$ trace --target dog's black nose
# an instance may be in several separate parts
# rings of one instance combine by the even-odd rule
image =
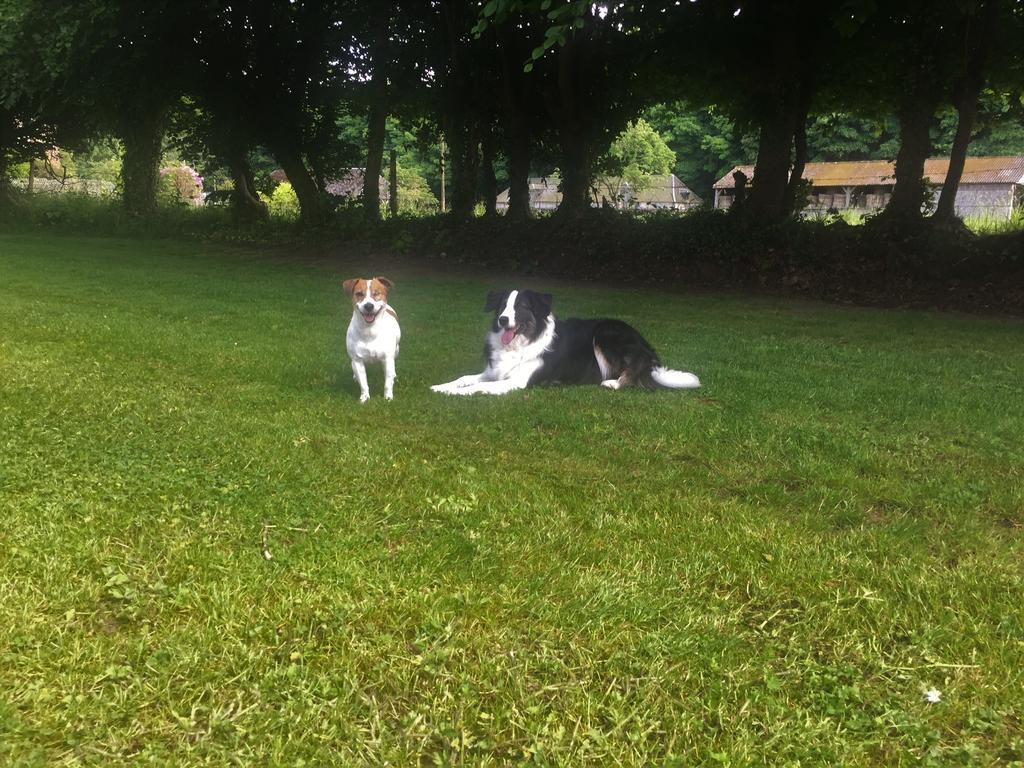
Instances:
[[[502,315],[498,317],[498,322],[500,326],[504,328],[510,326],[510,319],[506,316]]]

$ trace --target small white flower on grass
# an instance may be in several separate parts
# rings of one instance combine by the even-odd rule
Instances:
[[[924,692],[924,697],[927,702],[932,704],[941,702],[942,693],[937,689],[933,687]]]

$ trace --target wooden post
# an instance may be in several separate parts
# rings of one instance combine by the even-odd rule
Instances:
[[[390,215],[395,218],[398,214],[398,203],[397,164],[397,151],[393,148],[390,152],[389,192],[389,205]]]
[[[440,203],[441,213],[446,213],[445,174],[445,141],[442,133],[439,141],[440,159]]]

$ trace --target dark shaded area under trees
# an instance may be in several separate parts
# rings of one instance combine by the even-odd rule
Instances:
[[[660,251],[641,254],[620,242],[629,259],[660,274],[716,284],[776,283],[828,295],[830,281],[877,282],[874,292],[898,294],[906,280],[948,285],[973,269],[976,283],[1019,280],[1024,247],[1018,233],[981,245],[955,219],[952,202],[970,143],[989,130],[992,112],[1024,125],[1024,4],[1017,0],[909,0],[826,4],[802,0],[583,3],[549,0],[441,0],[435,3],[350,0],[259,2],[160,0],[142,4],[113,0],[3,0],[0,50],[0,174],[53,146],[74,148],[104,137],[118,137],[124,146],[121,202],[129,214],[144,217],[154,210],[160,149],[170,141],[185,154],[218,163],[233,180],[232,206],[240,223],[261,222],[268,213],[258,194],[251,159],[267,153],[284,169],[297,197],[304,226],[331,225],[338,201],[326,193],[327,182],[353,167],[367,168],[361,206],[369,227],[382,227],[378,177],[384,170],[389,117],[413,127],[423,143],[447,145],[447,220],[424,225],[453,243],[474,243],[480,231],[492,231],[491,253],[509,252],[509,242],[532,252],[514,260],[522,265],[550,258],[549,271],[604,268],[588,230],[605,228],[608,214],[592,210],[589,197],[600,158],[626,123],[643,114],[677,141],[718,142],[719,167],[691,166],[699,190],[740,151],[756,152],[755,174],[743,205],[708,226],[731,233],[729,253],[746,245],[750,258],[730,258],[732,278],[712,277],[717,251],[700,238],[701,226],[637,220],[621,226],[658,233],[632,239]],[[803,255],[823,226],[794,220],[802,205],[801,170],[831,142],[848,158],[869,151],[896,159],[896,182],[890,206],[862,228],[842,228],[820,244],[834,264],[809,270]],[[560,173],[562,201],[552,222],[532,222],[527,179],[537,168],[556,167]],[[932,216],[922,168],[942,127],[949,140],[951,170]],[[765,253],[803,266],[776,280],[764,266]],[[508,181],[509,203],[505,219],[495,218],[499,176]],[[572,246],[576,252],[568,259],[552,253]]]

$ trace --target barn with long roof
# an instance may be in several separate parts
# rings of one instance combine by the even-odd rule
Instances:
[[[802,177],[812,184],[805,213],[812,215],[832,210],[865,213],[883,209],[889,202],[895,181],[894,163],[886,161],[842,161],[842,162],[807,163]],[[956,214],[962,217],[988,217],[1007,220],[1024,205],[1024,156],[986,156],[967,158],[955,201]],[[735,200],[736,173],[741,171],[749,183],[754,177],[754,165],[742,165],[734,168],[714,184],[714,208],[728,209]],[[933,158],[926,161],[925,175],[936,196],[946,176],[949,164],[949,158]]]

